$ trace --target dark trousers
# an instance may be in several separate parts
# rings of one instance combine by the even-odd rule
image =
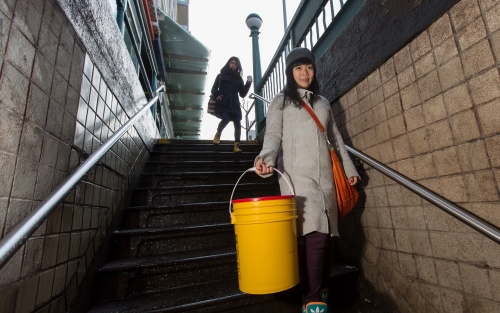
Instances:
[[[313,232],[303,236],[303,244],[299,253],[299,260],[300,276],[302,292],[302,301],[304,305],[311,302],[320,302],[321,300],[319,293],[323,289],[327,289],[331,266],[333,262],[333,253],[334,247],[333,238],[328,234],[317,232]]]
[[[232,119],[234,127],[235,130],[234,133],[235,142],[240,142],[241,132],[241,122],[242,121],[237,118],[235,118],[232,114],[224,113],[220,113],[220,116],[221,120],[218,126],[217,130],[220,134]]]

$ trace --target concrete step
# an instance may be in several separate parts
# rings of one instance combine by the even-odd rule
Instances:
[[[198,226],[225,223],[230,219],[228,201],[222,201],[220,202],[206,202],[168,205],[160,206],[137,206],[127,208],[125,212],[125,228],[154,228],[174,226]]]
[[[225,184],[213,185],[207,185],[184,186],[174,187],[137,188],[134,192],[133,199],[135,205],[141,205],[152,206],[163,205],[182,204],[204,202],[220,202],[227,201],[229,203],[235,184]],[[233,199],[252,198],[259,197],[280,195],[279,186],[272,181],[263,180],[266,183],[239,183],[234,192]]]
[[[140,188],[155,187],[186,186],[193,185],[224,184],[235,184],[244,171],[219,171],[213,172],[191,172],[169,173],[145,173],[141,175],[139,184]],[[268,178],[264,179],[254,173],[246,173],[240,181],[242,183],[250,182],[257,183],[267,183],[272,182],[276,183],[278,178],[276,174]]]
[[[134,313],[138,312],[149,313],[161,313],[202,312],[206,313],[217,312],[300,312],[300,298],[297,293],[298,287],[279,293],[264,295],[251,295],[241,292],[238,287],[238,281],[234,277],[223,281],[181,288],[165,292],[153,293],[121,300],[104,302],[90,309],[87,313],[109,313],[113,312],[128,313]]]
[[[99,288],[102,301],[107,301],[142,295],[154,292],[163,292],[185,287],[202,284],[219,282],[230,277],[237,277],[237,267],[235,245],[231,246],[178,252],[160,255],[135,257],[113,260],[100,269]]]
[[[234,141],[222,140],[219,145],[215,145],[212,141],[203,141],[197,142],[193,145],[193,141],[176,141],[172,140],[169,144],[158,144],[154,146],[153,151],[158,152],[166,152],[181,151],[186,150],[190,151],[194,150],[199,151],[212,151],[221,152],[226,151],[232,153]],[[255,142],[241,141],[240,144],[240,149],[244,152],[252,152],[257,155],[262,149],[262,145]]]
[[[151,161],[146,162],[144,172],[147,173],[177,173],[200,172],[227,171],[240,171],[242,172],[254,166],[254,158],[224,161],[207,161],[203,160],[193,161],[185,161],[181,160],[165,162]]]
[[[231,149],[231,151],[215,152],[193,151],[179,151],[157,152],[151,152],[149,161],[169,162],[178,161],[212,161],[245,160],[254,159],[258,155],[253,152],[249,152],[233,153]]]
[[[114,240],[114,256],[119,258],[154,255],[161,255],[170,253],[209,248],[215,248],[227,246],[235,246],[234,227],[230,222],[226,223],[202,226],[191,226],[152,228],[124,229],[113,232]]]
[[[91,308],[87,313],[109,313],[113,312],[128,313],[142,312],[146,313],[161,312],[169,313],[192,312],[229,312],[233,313],[248,312],[260,312],[265,313],[282,312],[286,313],[293,312],[299,313],[301,309],[300,283],[294,287],[278,293],[258,295],[245,294],[239,290],[237,277],[227,277],[227,279],[214,282],[172,289],[166,292],[153,292],[135,296],[131,296],[124,299],[104,302]],[[330,296],[329,305],[333,313],[356,313],[360,312],[367,313],[388,313],[376,306],[358,297],[359,293],[356,289],[358,285],[359,269],[340,263],[336,263],[332,266],[330,280]]]

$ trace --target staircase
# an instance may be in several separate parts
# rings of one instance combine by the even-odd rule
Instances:
[[[93,313],[116,312],[274,312],[300,312],[300,286],[283,292],[267,295],[249,295],[241,292],[238,287],[234,231],[229,214],[229,200],[235,184],[242,172],[253,166],[254,159],[262,145],[242,142],[241,147],[243,153],[232,153],[232,142],[223,142],[216,146],[210,141],[171,140],[169,144],[156,144],[133,196],[133,206],[126,209],[123,228],[115,232],[112,245],[114,258],[99,270],[98,284],[93,287],[98,301],[88,312]],[[252,173],[248,173],[240,181],[232,199],[279,195],[277,175],[264,179]],[[349,291],[352,296],[356,288],[352,282],[358,270],[339,265],[332,269],[332,281],[336,278],[347,279],[353,287]],[[341,301],[344,296],[340,291],[331,295],[332,300]]]

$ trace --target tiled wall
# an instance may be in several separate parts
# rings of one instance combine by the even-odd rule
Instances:
[[[500,0],[462,0],[432,25],[351,90],[335,104],[339,123],[354,147],[467,210],[500,228]],[[365,276],[376,290],[392,298],[400,312],[500,312],[500,245],[494,242],[368,166],[364,164],[362,196],[359,208],[341,223],[340,250],[361,264]]]
[[[35,207],[128,119],[127,110],[121,103],[134,101],[126,89],[116,88],[116,82],[100,70],[103,60],[98,64],[93,62],[86,43],[82,41],[56,0],[0,0],[0,231],[1,238]],[[128,131],[72,191],[28,241],[0,271],[0,312],[65,312],[82,281],[115,215],[124,204],[128,188],[148,151],[145,143],[151,140],[144,130],[155,124],[149,115]],[[140,86],[136,76],[127,84]],[[120,69],[116,69],[114,75],[121,76]]]

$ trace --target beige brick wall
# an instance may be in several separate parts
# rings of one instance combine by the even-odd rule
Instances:
[[[95,63],[81,37],[93,40],[91,36],[79,36],[56,0],[1,0],[0,8],[0,238],[4,237],[17,223],[39,204],[60,183],[127,120],[127,115],[133,108],[124,104],[134,103],[133,93],[124,88],[117,88],[115,80],[127,66],[126,62],[112,73],[117,77],[107,77],[99,68],[106,60]],[[27,242],[0,271],[0,313],[49,312],[65,312],[89,268],[116,213],[124,204],[128,188],[148,150],[145,144],[155,135],[154,122],[149,114],[127,132],[65,199]],[[137,77],[133,75],[122,83],[141,88]],[[105,12],[100,12],[101,18],[106,16]]]
[[[500,228],[500,0],[462,0],[334,104],[338,109],[337,120],[354,147],[467,210]],[[399,312],[500,312],[500,245],[494,242],[368,166],[364,164],[362,195],[358,209],[341,223],[340,249],[344,255],[349,255],[361,265],[365,276],[378,291],[390,296],[398,306]]]

